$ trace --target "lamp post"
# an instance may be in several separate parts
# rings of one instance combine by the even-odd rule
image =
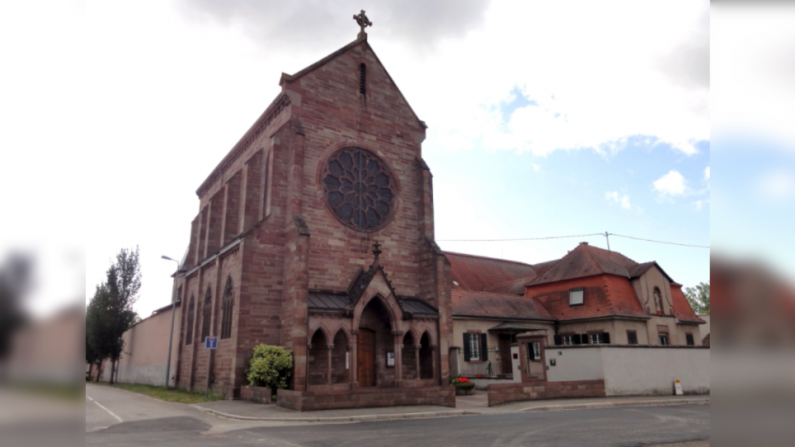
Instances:
[[[173,336],[173,332],[175,309],[177,297],[173,296],[175,292],[172,289],[172,299],[171,318],[171,322],[169,336],[168,354],[167,359],[166,367],[165,384],[165,388],[169,388],[170,374],[170,366],[172,347]],[[180,266],[179,261],[164,255],[160,258],[167,260],[173,261],[177,263],[177,273],[179,273],[179,268]]]

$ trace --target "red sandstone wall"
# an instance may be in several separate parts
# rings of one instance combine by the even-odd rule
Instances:
[[[605,385],[603,380],[591,380],[589,381],[549,382],[506,384],[490,385],[487,390],[489,407],[515,401],[537,400],[563,398],[600,397],[605,396]]]

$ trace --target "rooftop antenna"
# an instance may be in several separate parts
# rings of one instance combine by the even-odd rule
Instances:
[[[609,236],[610,234],[606,231],[604,234],[605,237],[607,242],[608,251],[611,251],[610,246],[609,240]]]

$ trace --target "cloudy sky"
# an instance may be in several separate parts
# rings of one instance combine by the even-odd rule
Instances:
[[[710,13],[708,1],[502,1],[448,0],[417,3],[378,0],[321,2],[141,0],[133,2],[51,2],[45,9],[35,2],[4,3],[0,8],[0,56],[12,67],[1,86],[2,207],[20,217],[0,238],[1,248],[25,247],[38,253],[48,280],[37,296],[39,305],[91,294],[119,248],[140,246],[144,284],[137,310],[144,316],[170,301],[172,264],[159,256],[181,257],[187,246],[191,220],[199,210],[195,190],[277,94],[280,74],[296,72],[353,40],[359,30],[351,16],[364,7],[375,26],[368,30],[369,41],[419,116],[430,126],[422,153],[434,173],[437,237],[443,249],[536,263],[560,257],[582,240],[605,247],[605,237],[509,242],[453,242],[449,240],[530,238],[605,232],[703,246],[710,245],[711,182],[710,175]],[[709,250],[612,237],[610,246],[638,261],[657,260],[673,278],[687,286],[709,280]],[[776,178],[760,173],[759,194],[795,191],[791,174],[782,166]],[[722,121],[730,126],[740,111]]]

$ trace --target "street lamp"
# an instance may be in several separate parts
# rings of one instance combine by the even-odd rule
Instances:
[[[171,323],[169,335],[168,357],[167,358],[165,380],[165,388],[169,388],[170,372],[170,364],[172,348],[173,332],[175,309],[177,298],[173,296],[174,292],[172,289],[172,298],[171,319]],[[179,272],[180,262],[170,257],[164,255],[160,258],[167,260],[173,261],[177,263],[177,273]]]

